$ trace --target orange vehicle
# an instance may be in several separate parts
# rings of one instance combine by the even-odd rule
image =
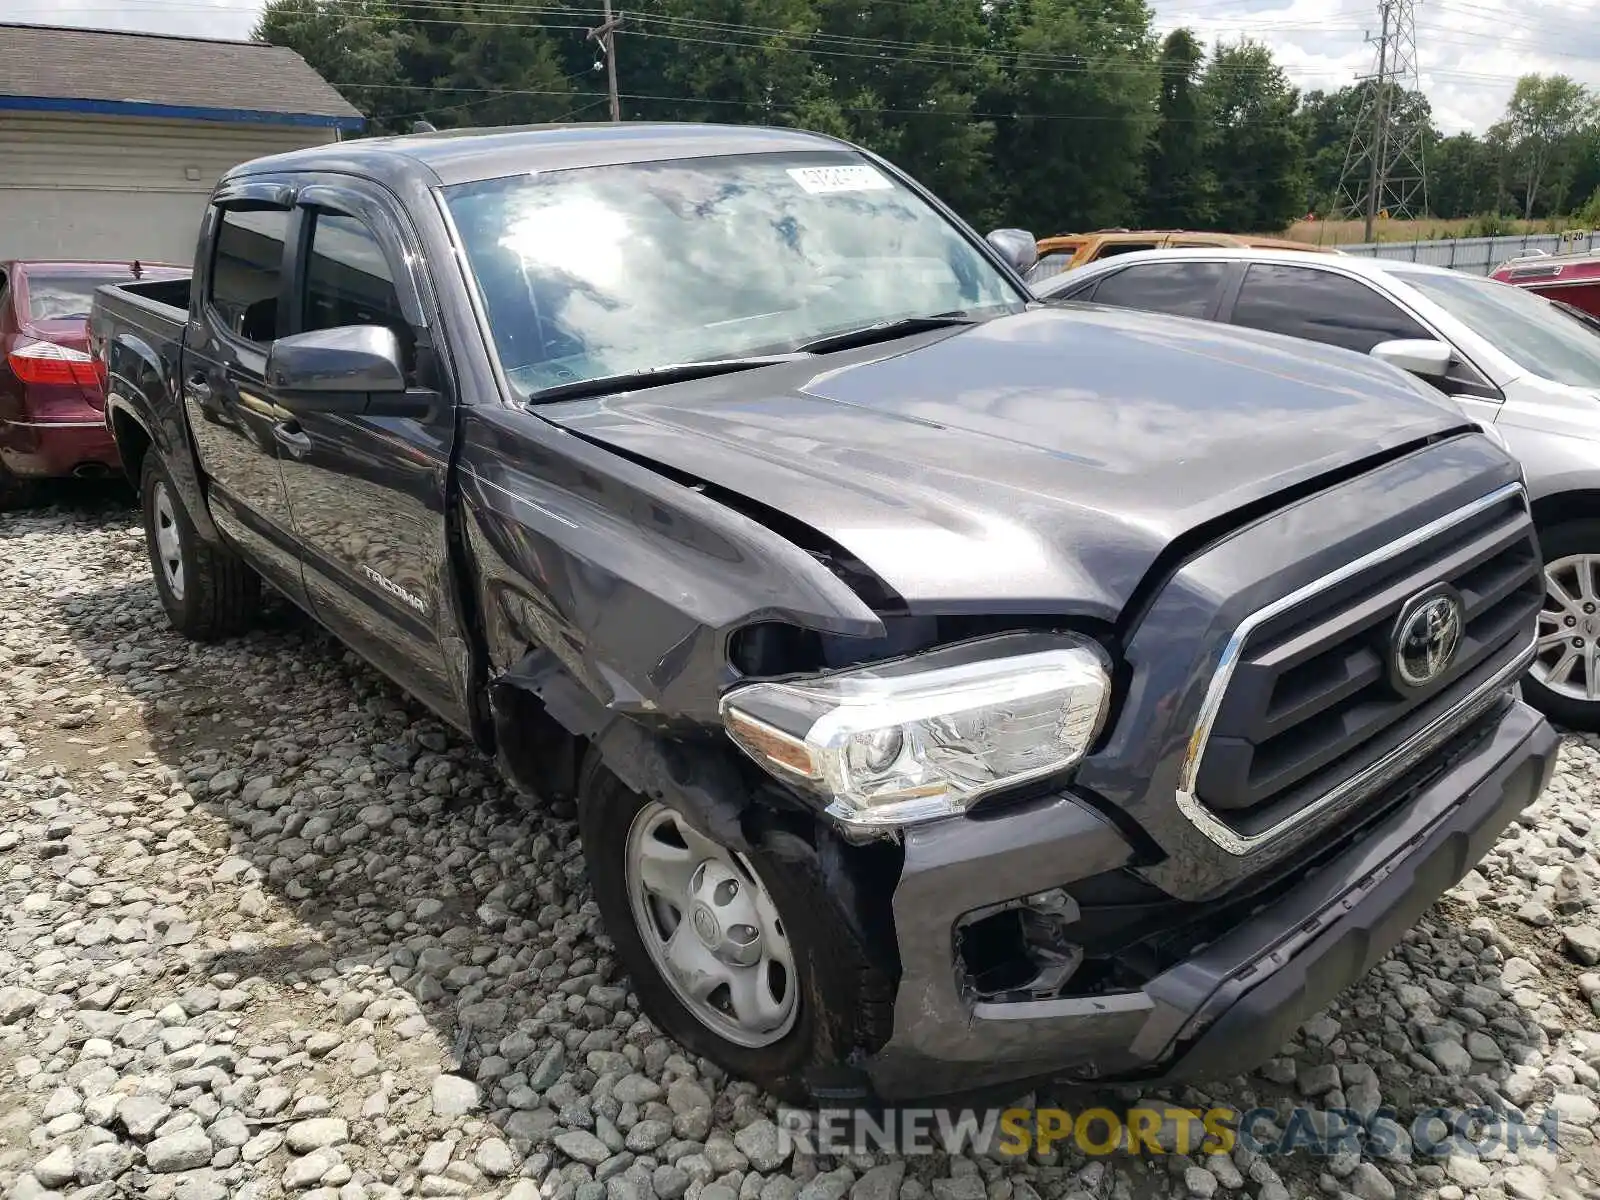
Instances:
[[[1039,259],[1028,275],[1030,281],[1037,282],[1115,254],[1164,248],[1228,246],[1335,252],[1330,248],[1275,237],[1175,230],[1130,230],[1118,228],[1079,234],[1064,234],[1042,239],[1038,241]]]

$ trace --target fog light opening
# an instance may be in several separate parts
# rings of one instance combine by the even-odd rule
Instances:
[[[956,950],[966,989],[977,1000],[991,1002],[1018,1002],[1057,998],[1084,961],[1083,949],[1069,939],[1068,929],[1078,916],[1077,904],[1064,892],[1058,889],[1022,899],[998,911],[992,911],[962,923],[957,930]]]

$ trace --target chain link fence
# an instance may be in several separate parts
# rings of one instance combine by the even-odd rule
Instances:
[[[1554,255],[1584,253],[1600,249],[1600,231],[1573,231],[1559,234],[1530,234],[1495,237],[1463,238],[1342,245],[1337,248],[1346,254],[1435,265],[1486,276],[1509,259],[1541,252]]]

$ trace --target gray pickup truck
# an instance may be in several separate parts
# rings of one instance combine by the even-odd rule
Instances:
[[[790,1098],[932,1099],[1045,1078],[1132,1080],[1236,1072],[1274,1051],[1297,1024],[1370,967],[1538,794],[1554,766],[1557,736],[1514,692],[1533,652],[1540,558],[1518,465],[1453,407],[1387,366],[1283,339],[1132,312],[1054,310],[1034,302],[1021,281],[1033,244],[1003,231],[983,240],[893,166],[850,145],[790,130],[629,125],[475,132],[353,142],[256,161],[228,172],[203,219],[192,280],[104,287],[93,302],[92,342],[109,376],[107,419],[142,497],[157,592],[176,630],[203,639],[246,629],[265,579],[492,755],[523,791],[576,801],[593,892],[646,1013],[687,1047]]]

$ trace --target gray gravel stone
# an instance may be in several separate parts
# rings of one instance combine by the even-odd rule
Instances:
[[[1589,966],[1600,964],[1600,929],[1590,925],[1581,925],[1564,928],[1562,932],[1563,944],[1569,955],[1582,965]]]
[[[432,1108],[436,1116],[448,1118],[461,1116],[475,1109],[479,1103],[479,1089],[475,1083],[454,1075],[442,1074],[435,1079],[431,1092]]]
[[[906,1172],[906,1162],[902,1159],[869,1168],[851,1187],[850,1200],[896,1200]]]
[[[317,1149],[339,1145],[349,1140],[349,1125],[343,1118],[320,1117],[299,1121],[289,1126],[285,1132],[286,1143],[291,1151],[298,1154],[304,1154]]]
[[[1368,1150],[1304,1164],[1212,1156],[1085,1160],[1069,1144],[1052,1163],[872,1155],[820,1161],[778,1153],[771,1100],[686,1053],[641,1016],[594,912],[570,809],[515,810],[491,763],[309,627],[273,621],[241,640],[189,645],[171,634],[153,594],[137,513],[56,506],[0,516],[0,794],[0,912],[0,1048],[11,1089],[0,1103],[0,1191],[21,1200],[64,1194],[75,1200],[274,1200],[286,1190],[318,1200],[707,1200],[984,1200],[1180,1200],[1206,1191],[1272,1200],[1324,1191],[1331,1200],[1529,1200],[1589,1195],[1600,1080],[1600,971],[1575,979],[1544,956],[1561,930],[1573,956],[1600,922],[1593,796],[1600,793],[1600,738],[1567,734],[1552,784],[1453,894],[1253,1076],[1209,1091],[1164,1088],[1144,1098],[1162,1107],[1344,1105],[1368,1114],[1386,1097],[1402,1112],[1511,1103],[1537,1120],[1549,1104],[1562,1123],[1558,1149],[1450,1163],[1413,1150],[1400,1123],[1376,1120]],[[339,528],[328,540],[381,570],[391,552],[383,530]],[[1167,1122],[1157,1140],[1176,1149],[1178,1123]],[[1379,1171],[1383,1140],[1397,1147]]]
[[[840,1200],[847,1195],[854,1181],[854,1175],[848,1167],[843,1167],[818,1175],[803,1186],[798,1195],[801,1200]],[[938,1190],[939,1182],[935,1181],[935,1193],[939,1200],[985,1200],[982,1184],[977,1184],[978,1190],[976,1198],[965,1192],[939,1195]]]
[[[282,1186],[288,1191],[302,1191],[313,1187],[319,1183],[340,1164],[339,1156],[333,1149],[323,1148],[301,1157],[291,1159],[283,1171]]]
[[[1394,1185],[1380,1169],[1370,1162],[1364,1162],[1357,1166],[1348,1179],[1346,1185],[1351,1193],[1363,1200],[1394,1200],[1396,1193]]]
[[[689,1175],[676,1165],[662,1164],[653,1171],[651,1178],[652,1188],[660,1200],[679,1200],[687,1190],[691,1181]]]
[[[192,1127],[152,1140],[145,1148],[145,1162],[151,1171],[157,1173],[173,1173],[209,1165],[214,1151],[212,1144],[203,1131],[196,1127]]]
[[[61,1145],[33,1164],[32,1173],[39,1183],[48,1189],[57,1189],[72,1181],[76,1175],[76,1162],[70,1147]]]
[[[585,1130],[570,1130],[557,1135],[554,1140],[557,1147],[570,1158],[591,1166],[597,1166],[612,1156],[612,1151],[595,1135]]]

